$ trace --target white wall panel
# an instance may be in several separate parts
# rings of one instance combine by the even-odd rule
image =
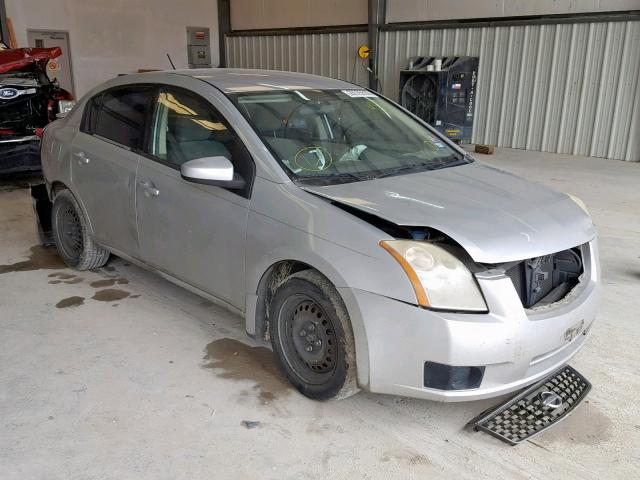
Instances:
[[[179,5],[174,0],[112,0],[108,1],[84,0],[5,0],[7,15],[13,21],[19,47],[27,47],[27,29],[61,30],[69,32],[69,36],[76,95],[80,96],[98,84],[120,74],[134,72],[141,68],[148,69],[171,69],[166,54],[169,53],[177,68],[188,68],[186,26],[210,27],[212,64],[218,66],[218,38],[217,3],[210,0],[182,0]]]
[[[367,5],[367,0],[232,0],[231,5],[231,26],[233,30],[267,29],[321,26],[349,25],[366,24],[368,20]]]

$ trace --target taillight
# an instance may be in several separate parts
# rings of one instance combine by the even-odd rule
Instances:
[[[56,119],[56,101],[52,99],[49,99],[48,102],[47,107],[48,117],[49,121],[52,121]]]
[[[58,109],[57,118],[61,118],[65,116],[72,110],[76,103],[74,100],[60,100],[58,103]]]

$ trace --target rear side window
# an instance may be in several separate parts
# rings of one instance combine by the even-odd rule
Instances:
[[[97,121],[93,133],[127,147],[134,149],[140,148],[144,134],[144,128],[146,113],[149,107],[152,96],[152,88],[143,86],[122,88],[105,92],[102,97]]]

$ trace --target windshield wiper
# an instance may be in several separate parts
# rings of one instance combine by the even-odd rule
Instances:
[[[401,166],[386,170],[380,174],[370,177],[375,179],[379,178],[383,178],[396,175],[400,173],[412,170],[416,171],[423,167],[428,167],[428,165],[424,164],[408,165]]]
[[[366,177],[360,176],[356,174],[348,172],[338,172],[325,175],[314,175],[302,176],[298,177],[298,181],[305,183],[323,184],[327,184],[332,183],[332,180],[347,180],[352,179],[356,181],[362,181],[371,179],[371,177]]]
[[[383,178],[396,175],[403,172],[413,171],[415,172],[441,169],[454,166],[461,165],[469,162],[463,158],[458,158],[452,155],[444,158],[437,158],[427,162],[428,163],[405,165],[386,170],[372,178]]]

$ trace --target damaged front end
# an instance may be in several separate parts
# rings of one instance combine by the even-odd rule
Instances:
[[[501,241],[505,244],[504,251],[511,250],[510,242],[512,235],[513,225],[506,225],[504,240],[496,238],[495,243],[489,244],[481,236],[479,231],[471,238],[471,230],[465,226],[465,218],[455,219],[456,210],[452,209],[451,225],[446,230],[414,224],[404,224],[399,221],[403,216],[397,209],[386,215],[384,209],[380,209],[384,204],[363,201],[352,197],[337,197],[319,189],[303,187],[309,192],[323,199],[332,205],[370,224],[397,240],[424,241],[445,249],[464,264],[467,269],[477,278],[489,276],[502,276],[510,280],[521,302],[523,308],[527,310],[545,308],[561,302],[568,297],[589,273],[585,274],[585,256],[589,256],[589,246],[592,227],[575,237],[583,242],[558,251],[544,252],[538,256],[508,258],[496,244]],[[496,263],[486,259],[486,255],[480,253],[479,258],[472,258],[471,252],[477,253],[475,247],[484,243],[488,250],[493,252],[492,258],[500,258]],[[532,243],[527,243],[532,247],[514,254],[539,251],[539,246]],[[496,223],[492,226],[488,222],[486,231],[496,237]],[[563,245],[559,242],[552,243],[546,242],[550,245]],[[528,238],[532,235],[522,233],[523,237]],[[375,208],[365,209],[370,205],[375,205]],[[464,240],[457,241],[453,235]],[[513,221],[516,225],[522,221]]]
[[[583,254],[582,247],[577,247],[548,255],[534,258],[501,266],[504,270],[506,275],[510,278],[523,305],[527,309],[547,306],[562,300],[579,284],[581,276],[584,272]]]
[[[374,377],[370,380],[372,391],[417,396],[448,401],[474,400],[512,393],[515,397],[494,407],[471,422],[471,428],[485,431],[511,444],[517,444],[555,424],[568,415],[585,397],[589,389],[588,381],[566,364],[584,344],[592,327],[598,298],[598,279],[597,240],[593,238],[579,245],[540,255],[511,261],[483,262],[472,257],[465,247],[445,231],[429,227],[396,223],[380,216],[372,209],[365,211],[362,207],[323,197],[334,206],[372,225],[394,239],[382,243],[403,244],[430,244],[429,250],[444,249],[461,262],[471,274],[486,303],[486,311],[471,310],[462,298],[469,294],[453,280],[448,280],[455,265],[451,262],[443,263],[443,269],[432,271],[451,292],[460,308],[446,308],[422,303],[416,294],[416,305],[423,308],[401,308],[402,330],[398,334],[383,321],[367,324],[369,338],[384,338],[384,344],[378,345],[371,339],[370,351],[381,352],[384,371],[394,371],[393,375]],[[383,319],[389,318],[388,301],[368,295],[362,306],[371,317],[381,310]],[[404,251],[404,258],[419,276],[415,252]],[[435,297],[425,275],[419,278],[431,302]],[[403,347],[391,350],[388,345],[395,341]],[[410,338],[401,332],[411,331]],[[449,231],[456,232],[456,224]]]
[[[435,244],[449,251],[463,262],[474,275],[503,275],[509,278],[525,309],[531,309],[547,307],[563,300],[578,286],[585,273],[583,258],[587,244],[542,256],[521,260],[496,264],[488,264],[475,262],[461,245],[445,233],[428,227],[397,225],[387,220],[354,207],[334,200],[331,204],[364,220],[397,239],[425,241]]]
[[[40,139],[44,127],[72,106],[72,95],[58,85],[57,81],[50,80],[46,72],[47,62],[61,55],[61,49],[54,48],[0,50],[0,173],[9,173],[40,170]]]

